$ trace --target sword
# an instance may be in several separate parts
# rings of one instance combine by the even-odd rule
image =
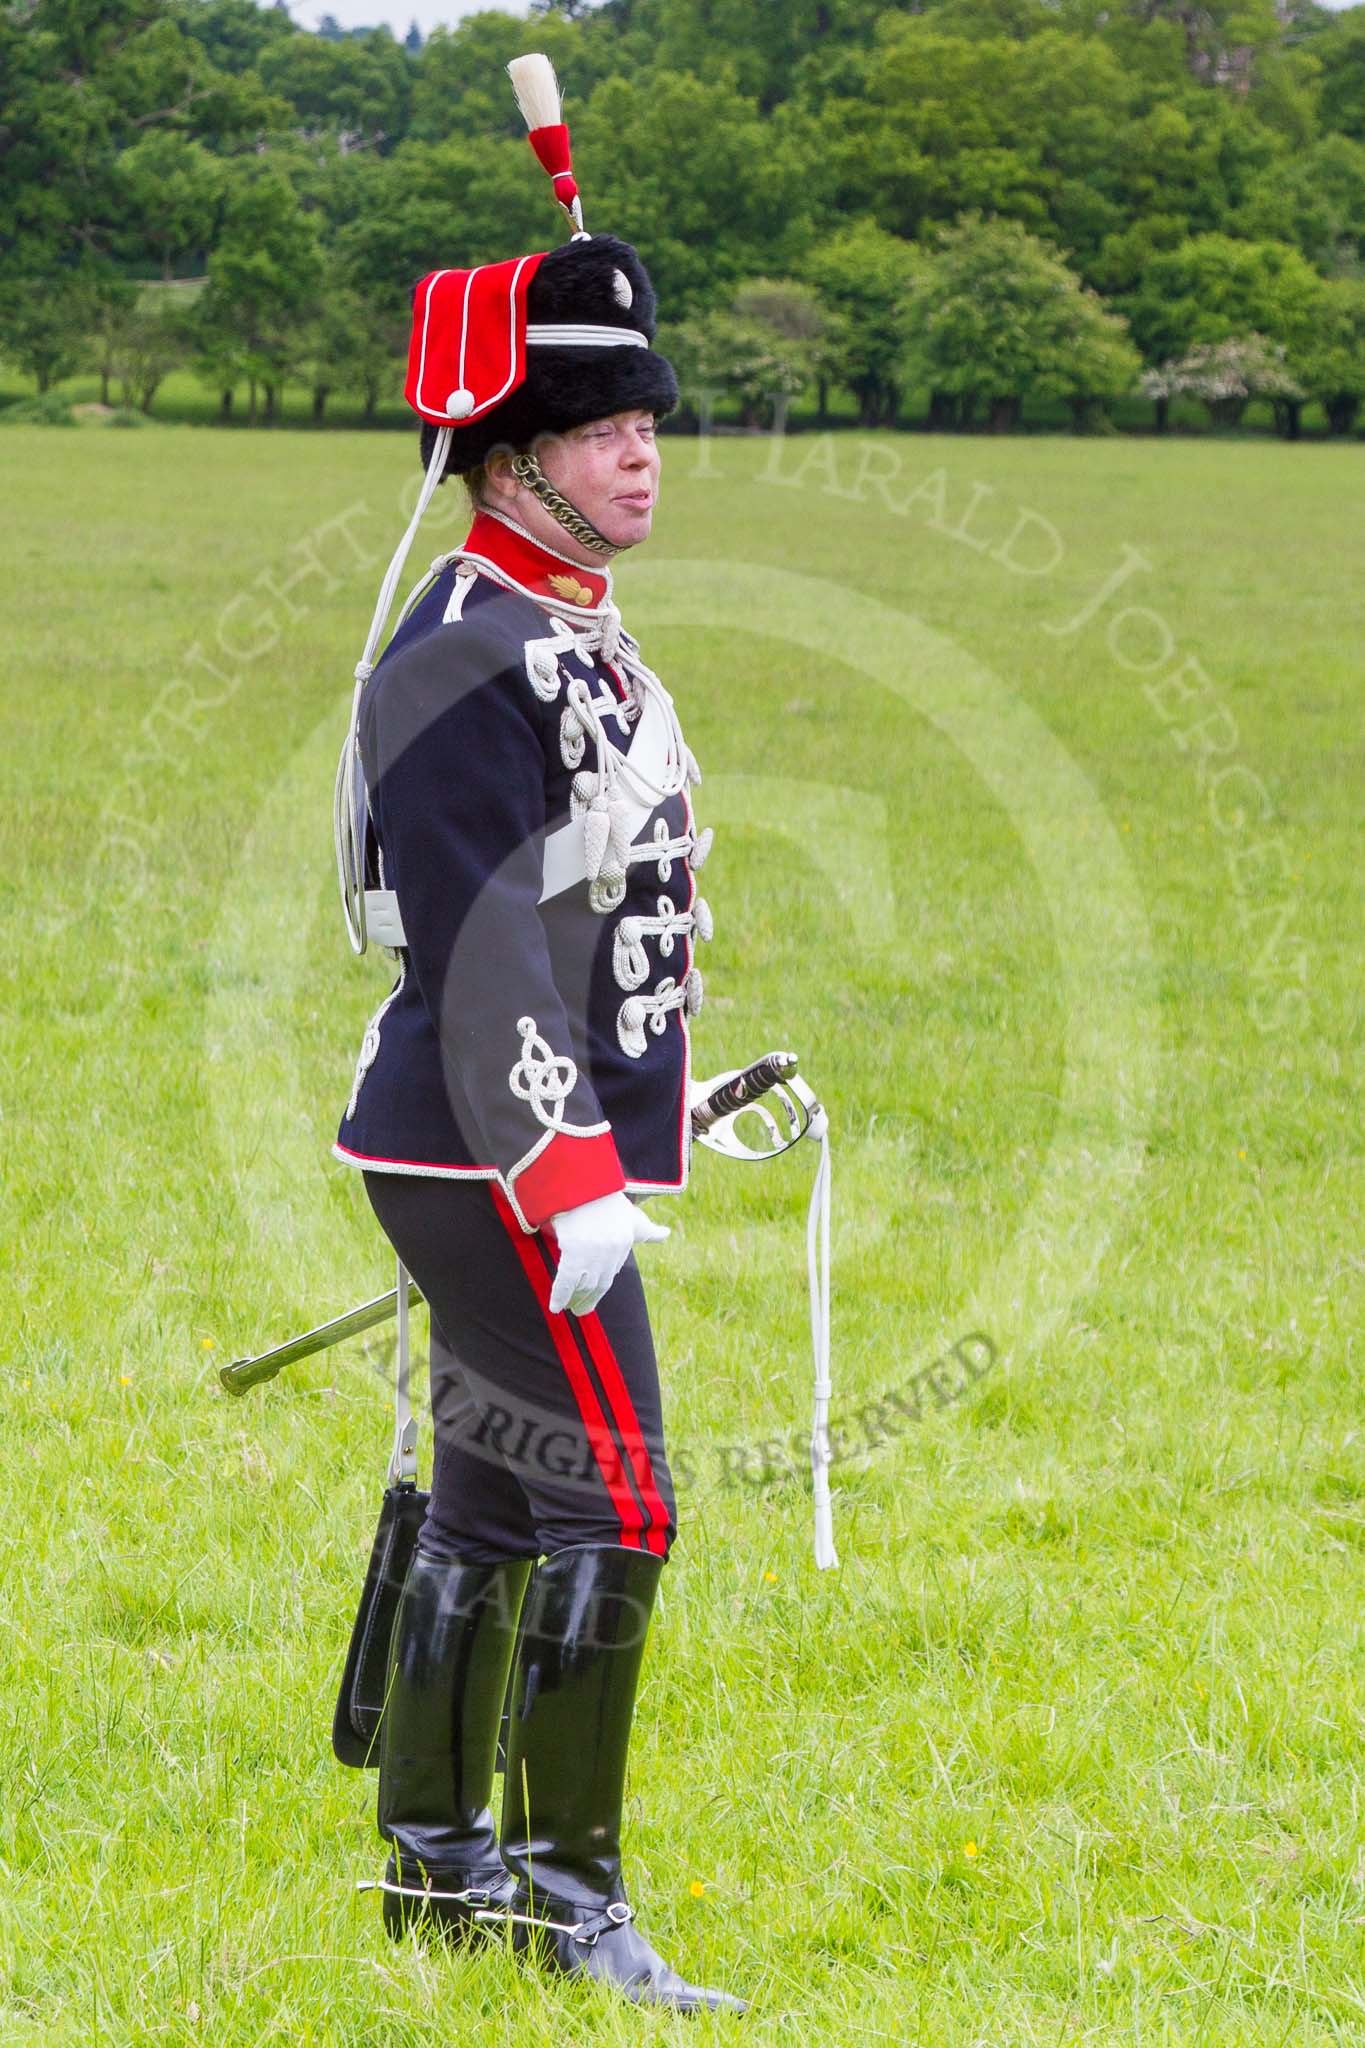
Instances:
[[[394,1316],[398,1303],[397,1287],[339,1316],[260,1355],[243,1358],[219,1368],[221,1384],[233,1395],[241,1395],[251,1387],[269,1380],[289,1364],[339,1343]],[[410,1307],[423,1299],[415,1281],[409,1280],[408,1303]]]
[[[261,1354],[238,1359],[219,1368],[219,1380],[228,1393],[238,1396],[276,1376],[285,1366],[333,1346],[396,1315],[399,1289],[395,1288],[315,1328]],[[795,1076],[797,1055],[787,1052],[772,1052],[720,1083],[709,1095],[691,1107],[690,1118],[693,1135],[699,1137],[711,1131],[722,1118],[750,1104],[777,1085]],[[423,1299],[415,1281],[408,1280],[408,1307]]]

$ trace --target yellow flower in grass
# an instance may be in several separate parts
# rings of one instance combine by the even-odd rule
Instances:
[[[125,1374],[119,1376],[119,1385],[126,1386],[132,1383],[131,1375]]]
[[[778,1583],[778,1575],[772,1571],[765,1571],[764,1578],[765,1583]]]
[[[969,1859],[974,1859],[978,1854],[978,1846],[975,1840],[969,1840],[964,1844],[963,1853]]]
[[[702,1897],[706,1888],[705,1884],[701,1881],[693,1879],[689,1886],[690,1895],[694,1897]]]
[[[211,1337],[207,1337],[202,1340],[201,1348],[207,1350],[215,1347],[215,1340]]]

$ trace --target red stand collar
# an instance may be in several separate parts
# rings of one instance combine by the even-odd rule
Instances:
[[[609,593],[609,578],[600,571],[565,561],[562,557],[484,511],[476,514],[464,546],[497,564],[536,597],[552,597],[588,608],[597,607]]]

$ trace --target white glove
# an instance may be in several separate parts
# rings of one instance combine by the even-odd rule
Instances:
[[[559,1260],[548,1306],[553,1314],[568,1309],[580,1316],[589,1315],[612,1284],[636,1242],[662,1241],[671,1233],[669,1227],[651,1220],[625,1193],[619,1191],[556,1214],[550,1219],[559,1247]]]

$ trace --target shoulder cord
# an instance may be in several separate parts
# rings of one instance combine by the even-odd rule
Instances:
[[[357,662],[348,731],[340,757],[334,792],[334,841],[345,923],[353,952],[363,954],[367,947],[363,830],[363,820],[357,820],[354,800],[358,718],[363,689],[373,672],[374,658],[391,609],[397,585],[419,526],[444,472],[452,431],[449,427],[439,428],[424,479],[410,522],[389,564],[379,592],[361,659]]]

